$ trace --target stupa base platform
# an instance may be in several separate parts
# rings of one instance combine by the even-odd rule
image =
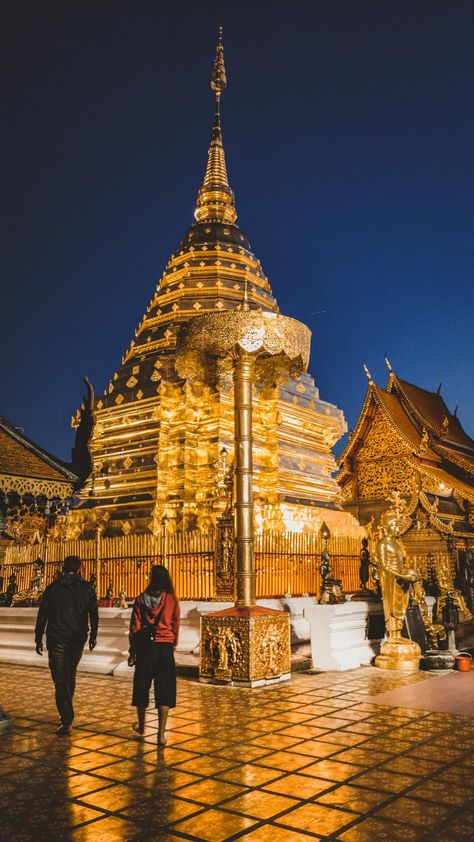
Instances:
[[[131,609],[101,608],[99,612],[99,631],[97,647],[91,654],[86,647],[79,666],[79,672],[133,677],[133,669],[128,668],[128,631],[131,613]],[[37,614],[37,608],[14,608],[0,608],[0,663],[31,667],[48,668],[47,652],[41,657],[35,653],[34,630]],[[175,655],[178,675],[197,678],[199,674],[199,624],[201,615],[221,606],[217,603],[183,601],[181,605],[182,619],[179,644]],[[302,617],[303,604],[307,604],[311,598],[294,600],[295,604],[284,613],[291,619],[293,648],[291,659],[291,671],[301,671],[311,667],[306,626],[310,625]],[[272,600],[270,604],[280,607],[284,601]]]

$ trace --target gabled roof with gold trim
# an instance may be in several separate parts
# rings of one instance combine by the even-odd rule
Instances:
[[[374,383],[368,371],[369,382],[363,405],[356,425],[343,452],[338,459],[340,468],[337,480],[343,486],[352,472],[354,461],[365,440],[377,412],[381,412],[394,434],[406,449],[406,457],[414,467],[471,500],[474,495],[474,442],[465,432],[456,416],[449,411],[440,393],[433,393],[400,379],[391,371],[385,391]]]
[[[0,415],[0,475],[14,476],[48,480],[70,484],[76,483],[78,479],[65,465],[29,439],[21,432]]]
[[[408,414],[396,396],[381,389],[374,384],[373,388],[375,395],[375,401],[378,407],[386,418],[390,426],[395,429],[414,453],[419,453],[422,449],[424,459],[432,461],[436,463],[441,463],[441,459],[428,444],[425,451],[422,441],[422,436],[412,416]]]
[[[364,442],[365,438],[377,412],[381,412],[394,432],[405,446],[407,453],[418,453],[421,449],[425,458],[436,464],[441,463],[441,457],[428,446],[424,451],[425,446],[422,441],[422,435],[413,419],[406,412],[395,396],[381,389],[373,381],[369,381],[361,412],[355,428],[350,434],[347,445],[337,461],[341,467],[340,476],[345,472],[344,466],[347,461],[353,459]]]
[[[434,393],[400,379],[392,372],[389,377],[387,385],[387,393],[396,393],[402,403],[413,416],[431,433],[433,440],[448,449],[454,450],[459,449],[470,459],[474,459],[474,442],[464,430],[457,416],[450,412],[442,396],[439,392]]]

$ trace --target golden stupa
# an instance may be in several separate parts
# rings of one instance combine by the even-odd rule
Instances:
[[[228,180],[221,130],[220,98],[227,85],[221,37],[218,43],[211,82],[216,107],[204,179],[197,196],[195,220],[170,259],[121,364],[95,407],[95,424],[90,446],[94,468],[69,519],[69,537],[88,536],[100,526],[104,535],[159,532],[164,514],[168,519],[168,531],[196,529],[206,531],[215,524],[219,509],[216,490],[222,467],[220,455],[224,448],[232,460],[234,432],[232,383],[217,362],[209,365],[205,378],[182,378],[176,371],[176,342],[180,327],[199,314],[238,309],[244,297],[250,308],[279,313],[278,306],[259,261],[252,252],[248,239],[236,223],[235,197]],[[322,399],[311,375],[304,375],[284,386],[258,386],[253,409],[255,517],[256,529],[317,531],[323,520],[342,534],[358,533],[355,520],[339,506],[339,489],[332,475],[336,468],[332,447],[347,429],[342,411]]]

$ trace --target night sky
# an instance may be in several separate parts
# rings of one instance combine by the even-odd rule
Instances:
[[[222,24],[229,86],[222,100],[223,132],[230,183],[236,194],[238,219],[266,273],[283,313],[304,320],[313,332],[310,368],[323,398],[337,404],[353,427],[367,386],[361,363],[365,361],[379,385],[386,384],[385,351],[399,376],[433,391],[442,380],[442,393],[451,411],[458,401],[461,423],[474,436],[473,225],[473,151],[474,3],[461,0],[403,0],[223,3],[146,0],[15,0],[1,5],[1,244],[0,350],[2,363],[0,414],[54,454],[68,460],[73,437],[69,419],[81,401],[85,373],[100,393],[119,364],[168,259],[192,220],[196,193],[203,175],[214,108],[209,83],[218,25]]]

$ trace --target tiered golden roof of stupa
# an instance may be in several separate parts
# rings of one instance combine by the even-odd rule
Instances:
[[[278,307],[260,263],[252,252],[248,239],[235,223],[237,217],[234,194],[228,182],[220,119],[220,98],[226,84],[222,42],[219,38],[211,83],[215,96],[216,109],[203,184],[198,191],[195,213],[195,222],[185,234],[175,254],[171,256],[148,308],[123,359],[121,367],[111,382],[98,407],[117,405],[123,402],[148,397],[156,393],[156,384],[161,379],[154,367],[156,352],[173,349],[180,326],[197,314],[239,307],[246,287],[250,306],[277,312]]]
[[[211,83],[215,96],[215,113],[204,179],[198,192],[194,222],[171,257],[151,301],[120,366],[96,406],[96,425],[92,445],[94,473],[80,503],[80,510],[89,512],[90,520],[106,513],[109,519],[130,528],[154,528],[165,510],[174,523],[207,526],[211,521],[219,452],[224,444],[231,451],[233,444],[232,396],[217,371],[209,371],[208,379],[199,388],[179,378],[175,369],[175,344],[180,326],[198,314],[238,308],[246,294],[249,307],[278,312],[278,306],[259,261],[252,252],[247,238],[236,223],[235,196],[228,182],[220,118],[220,100],[227,83],[222,42],[219,37]],[[324,506],[337,509],[338,489],[330,473],[336,469],[331,448],[346,429],[341,410],[321,400],[312,378],[307,375],[281,389],[276,388],[256,397],[254,417],[257,512],[260,500],[261,525],[282,525],[282,504],[298,509],[298,518],[305,507]],[[304,521],[314,521],[314,515],[308,512]]]

